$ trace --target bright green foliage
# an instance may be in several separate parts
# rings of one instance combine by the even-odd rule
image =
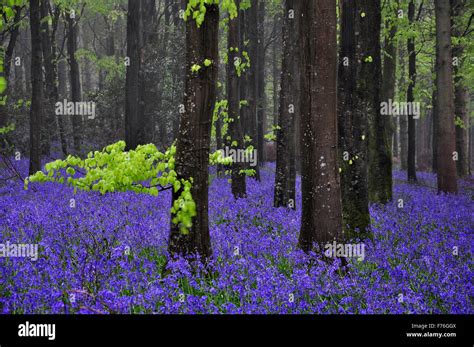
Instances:
[[[281,129],[281,127],[277,125],[276,126],[274,125],[269,133],[265,134],[264,137],[266,140],[271,141],[276,141],[276,132]]]
[[[14,124],[10,124],[4,127],[0,127],[0,135],[4,135],[14,130],[15,130],[15,126]]]
[[[140,145],[135,150],[125,151],[126,144],[123,140],[106,147],[101,151],[90,152],[85,159],[70,155],[64,160],[56,160],[45,165],[45,173],[40,171],[25,179],[25,190],[30,182],[54,182],[65,183],[77,189],[88,191],[98,191],[102,193],[133,191],[139,193],[144,193],[157,196],[160,190],[174,189],[174,192],[181,192],[180,196],[175,200],[171,209],[173,223],[178,224],[182,233],[187,233],[192,224],[192,219],[196,214],[196,206],[191,194],[192,178],[186,179],[178,179],[175,169],[175,162],[176,146],[172,146],[164,153],[160,152],[154,144]],[[211,165],[221,164],[226,166],[232,164],[232,158],[222,158],[222,152],[218,151],[210,155],[210,161]]]
[[[193,64],[191,68],[191,72],[195,73],[199,72],[199,71],[201,68],[201,66],[197,64]]]
[[[7,30],[6,26],[11,22],[12,22],[15,15],[14,6],[22,6],[24,1],[25,0],[0,0],[1,13],[0,20],[0,31]],[[6,96],[3,95],[7,88],[8,82],[4,76],[0,76],[0,105],[4,105],[6,102]],[[0,51],[0,73],[4,73],[4,48],[5,47],[1,46]]]
[[[184,15],[184,19],[187,20],[191,18],[196,21],[196,26],[200,27],[204,21],[205,16],[206,12],[206,5],[219,5],[223,11],[228,12],[229,16],[232,19],[238,16],[238,10],[237,6],[233,0],[188,0],[187,6]],[[243,9],[242,6],[241,4],[241,9]]]

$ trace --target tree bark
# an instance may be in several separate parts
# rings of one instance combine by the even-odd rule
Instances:
[[[369,173],[368,177],[369,195],[369,200],[383,204],[391,200],[392,196],[392,160],[391,155],[390,140],[387,133],[387,123],[390,119],[380,114],[381,64],[380,32],[381,22],[381,15],[380,0],[365,0],[361,2],[361,8],[367,15],[361,18],[361,46],[365,48],[366,55],[362,58],[362,68],[361,77],[364,81],[366,94],[365,95],[367,110],[369,118],[369,132],[368,136],[369,146]]]
[[[256,179],[260,181],[260,172],[258,167],[263,165],[265,159],[263,150],[264,144],[264,125],[266,121],[266,114],[265,110],[266,106],[265,81],[265,49],[264,45],[265,33],[265,0],[254,0],[254,5],[258,5],[258,12],[257,21],[258,25],[257,32],[257,39],[258,43],[257,50],[257,93],[258,97],[257,106],[257,136],[258,166],[256,167]]]
[[[74,18],[71,18],[71,13],[66,13],[67,29],[67,45],[69,69],[70,74],[71,100],[73,102],[81,102],[81,89],[79,67],[75,54],[77,49],[77,33],[76,22]],[[73,147],[76,154],[80,153],[81,148],[83,121],[81,116],[77,115],[72,115],[73,141]]]
[[[417,182],[416,169],[416,124],[413,115],[408,115],[408,139],[407,172],[408,181],[413,182]],[[410,37],[407,42],[407,46],[409,65],[409,81],[407,93],[407,102],[411,103],[414,102],[414,90],[416,83],[416,62],[415,41],[413,37]],[[408,17],[410,25],[413,25],[415,13],[415,5],[413,0],[411,0],[409,4]]]
[[[438,192],[453,193],[457,193],[456,165],[453,159],[453,154],[455,150],[454,97],[451,38],[450,9],[449,2],[445,1],[435,1],[436,30],[436,48],[438,61],[437,66],[437,105],[438,139],[437,158],[438,180]]]
[[[337,144],[338,140],[337,119],[337,91],[336,82],[337,76],[336,3],[331,0],[312,1],[308,0],[298,1],[300,7],[300,31],[299,35],[301,58],[300,64],[301,72],[301,96],[300,103],[301,109],[302,191],[302,219],[298,245],[305,251],[311,250],[316,242],[320,247],[326,242],[342,239],[342,215],[340,181],[339,181]]]
[[[43,126],[42,118],[43,116],[43,87],[42,64],[41,33],[40,35],[40,7],[39,0],[30,0],[30,19],[31,41],[31,77],[32,95],[30,111],[30,154],[29,173],[30,175],[35,173],[41,169],[41,130]]]
[[[362,139],[362,135],[367,133],[368,127],[367,115],[364,109],[364,85],[358,83],[361,70],[361,57],[365,52],[360,51],[356,33],[360,30],[360,17],[356,1],[350,0],[342,0],[340,50],[338,104],[338,115],[339,147],[341,171],[341,182],[344,230],[347,238],[364,235],[370,222],[367,173],[367,164],[368,150],[367,141]]]
[[[185,107],[185,113],[181,115],[179,134],[177,141],[176,160],[176,170],[178,178],[193,179],[191,192],[196,205],[196,215],[193,219],[193,224],[188,234],[181,233],[177,225],[171,224],[170,238],[168,250],[171,255],[185,255],[198,254],[203,258],[208,258],[212,255],[209,231],[208,216],[208,171],[212,117],[212,112],[214,108],[216,92],[216,82],[218,74],[218,41],[219,9],[218,5],[206,5],[206,12],[204,21],[199,29],[195,21],[190,19],[186,23],[186,70],[184,103]],[[209,67],[203,67],[196,73],[191,72],[191,67],[195,64],[202,65],[205,59],[213,60]],[[181,191],[173,192],[173,201],[177,198]]]
[[[459,69],[463,65],[465,54],[465,47],[460,42],[453,47],[453,58],[457,59],[457,64],[454,65],[454,71],[455,75],[454,79],[455,97],[455,113],[457,120],[455,129],[456,133],[456,151],[458,154],[458,160],[456,161],[457,173],[460,178],[469,175],[469,160],[468,156],[469,134],[469,127],[470,119],[468,111],[469,95],[469,91],[465,84],[465,80]],[[464,1],[460,0],[451,0],[453,37],[454,36],[461,40],[464,28],[460,28],[460,23],[456,22],[461,19],[464,13]]]
[[[126,73],[125,108],[125,139],[128,150],[134,149],[139,145],[145,143],[144,138],[144,130],[141,124],[143,116],[143,109],[141,83],[141,68],[140,45],[142,42],[141,28],[140,21],[141,1],[133,0],[128,0],[127,27],[127,57],[129,60]]]
[[[296,175],[295,168],[295,118],[297,113],[297,109],[298,100],[295,91],[297,87],[295,78],[296,76],[296,65],[294,59],[297,48],[296,43],[297,39],[296,35],[297,31],[296,22],[298,17],[290,12],[295,10],[294,0],[286,0],[284,8],[282,38],[283,48],[282,59],[280,100],[277,135],[277,151],[274,192],[274,207],[287,207],[295,209],[295,179]]]
[[[241,150],[245,149],[244,137],[242,129],[242,117],[240,117],[240,77],[237,72],[235,62],[241,59],[241,53],[244,48],[241,44],[240,27],[240,16],[229,20],[228,29],[228,58],[226,78],[227,78],[227,84],[228,115],[230,122],[228,125],[228,129],[231,140],[226,143],[228,149]],[[232,178],[231,187],[234,198],[242,198],[246,196],[246,176],[239,172],[245,168],[244,162],[235,161],[232,165]],[[236,5],[239,6],[240,1],[236,0]]]

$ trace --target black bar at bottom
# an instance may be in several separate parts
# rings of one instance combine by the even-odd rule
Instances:
[[[66,346],[75,345],[96,346],[110,346],[116,343],[120,346],[129,344],[133,346],[154,345],[178,345],[189,344],[193,346],[204,344],[243,344],[248,345],[257,340],[265,342],[265,346],[278,342],[278,346],[289,340],[291,346],[336,346],[346,342],[353,345],[427,346],[431,345],[444,346],[474,346],[474,315],[307,315],[289,316],[275,315],[263,316],[243,315],[239,316],[139,315],[0,315],[0,347],[23,346],[27,345],[36,346]]]

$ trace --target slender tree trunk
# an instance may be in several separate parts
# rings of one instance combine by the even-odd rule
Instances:
[[[465,53],[465,48],[463,44],[459,43],[453,47],[453,58],[457,60],[454,69],[455,75],[454,79],[455,87],[455,114],[457,119],[456,126],[456,151],[458,155],[458,160],[456,161],[457,173],[459,177],[467,176],[469,173],[468,146],[469,142],[468,138],[469,134],[469,125],[470,119],[468,111],[469,91],[465,84],[464,78],[459,71],[460,66],[463,64]],[[464,13],[464,1],[460,0],[451,0],[453,36],[461,40],[464,28],[460,28],[460,24],[456,22],[461,19]]]
[[[244,125],[246,132],[252,139],[248,145],[252,145],[258,151],[258,100],[258,51],[259,44],[258,41],[258,0],[252,0],[250,8],[240,15],[242,28],[241,33],[242,47],[244,47],[244,42],[248,40],[248,53],[250,61],[250,68],[242,75],[241,94],[241,99],[247,100],[248,104],[243,106],[241,110],[242,118],[245,120]],[[255,178],[259,180],[259,167],[252,167],[256,172]],[[257,158],[259,162],[262,159],[257,151]]]
[[[388,102],[388,100],[394,101],[395,96],[396,76],[397,50],[396,33],[397,35],[397,25],[395,20],[387,20],[384,25],[388,31],[384,38],[385,44],[385,53],[383,61],[383,74],[381,96],[382,101]],[[387,137],[388,137],[390,147],[393,154],[393,146],[395,122],[395,118],[391,116],[385,120]]]
[[[415,182],[417,181],[416,170],[416,124],[413,115],[408,115],[408,163],[407,161],[408,166],[407,175],[408,181]],[[408,38],[407,46],[409,65],[409,81],[407,93],[407,102],[411,103],[414,102],[414,90],[416,82],[416,61],[415,42],[414,38]],[[411,0],[409,4],[408,16],[410,25],[413,25],[415,13],[415,5],[413,0]]]
[[[368,192],[367,169],[368,146],[366,140],[362,139],[362,135],[367,133],[368,127],[367,115],[364,109],[364,88],[363,80],[358,78],[361,71],[359,60],[361,55],[365,53],[358,50],[358,38],[356,34],[360,29],[360,17],[356,2],[352,0],[342,0],[342,9],[339,70],[338,120],[339,138],[339,152],[342,157],[340,161],[341,169],[341,182],[344,229],[348,239],[357,236],[363,236],[370,222]],[[362,235],[357,235],[358,231]]]
[[[179,135],[177,140],[176,161],[177,178],[193,179],[191,192],[196,205],[196,215],[193,219],[193,224],[187,234],[181,233],[177,225],[171,224],[169,251],[171,255],[188,255],[197,253],[203,258],[209,258],[212,252],[209,232],[208,215],[208,170],[212,116],[212,112],[214,108],[216,92],[216,82],[218,74],[218,47],[219,9],[218,5],[206,5],[206,12],[204,21],[198,29],[195,21],[190,19],[186,23],[186,63],[185,96],[184,103],[186,111],[181,115]],[[191,69],[194,64],[203,64],[204,59],[210,59],[213,63],[207,67],[203,66],[196,74]],[[173,201],[177,199],[181,191],[173,192]]]
[[[52,40],[50,34],[50,30],[47,18],[49,15],[48,11],[49,5],[49,0],[41,0],[40,8],[41,18],[41,41],[43,58],[45,73],[45,86],[46,88],[45,97],[47,101],[45,104],[44,126],[45,124],[42,143],[42,154],[49,156],[50,154],[50,148],[54,133],[55,126],[54,105],[57,101],[57,93],[56,74],[53,61],[55,58],[53,54]]]
[[[278,121],[278,111],[279,107],[278,102],[278,96],[279,90],[278,92],[279,85],[278,81],[280,76],[278,66],[278,49],[277,40],[275,40],[272,45],[272,62],[273,66],[272,70],[273,80],[272,79],[273,85],[273,125],[277,127]],[[277,27],[277,21],[276,16],[274,26]]]
[[[258,162],[259,166],[263,165],[265,159],[263,150],[264,144],[264,127],[266,115],[265,109],[266,107],[265,80],[265,57],[264,40],[265,36],[264,32],[265,22],[265,0],[260,0],[258,1],[254,0],[254,6],[258,5],[258,15],[257,19],[258,25],[257,35],[258,39],[257,56],[257,93],[258,97],[257,106],[257,140]],[[260,173],[257,166],[256,180],[260,180]]]
[[[452,155],[455,151],[454,99],[451,36],[450,9],[449,1],[435,1],[436,30],[436,43],[437,57],[439,60],[437,64],[437,102],[438,142],[437,154],[438,184],[438,191],[448,193],[457,193],[456,165]]]
[[[274,207],[287,207],[295,209],[295,178],[296,174],[295,169],[295,114],[297,113],[296,106],[298,103],[295,91],[296,87],[296,82],[295,78],[296,72],[294,58],[297,48],[295,43],[297,39],[296,34],[297,33],[296,22],[298,17],[294,16],[294,12],[295,8],[293,0],[286,0],[284,9],[282,37],[283,47],[281,80],[280,101],[277,136],[277,152],[274,193]]]
[[[140,17],[141,1],[133,0],[128,0],[127,28],[127,58],[129,59],[126,74],[125,107],[125,140],[127,145],[127,149],[134,149],[140,144],[144,144],[144,130],[140,125],[143,117],[142,92],[140,83],[141,77],[141,65],[140,52],[141,34]]]
[[[438,156],[438,117],[437,94],[437,90],[436,92],[437,84],[437,75],[436,73],[435,82],[435,86],[433,90],[432,97],[432,171],[437,173],[438,167],[438,162],[437,164]],[[435,67],[435,71],[438,71],[438,63],[439,59],[436,57]]]
[[[227,85],[228,115],[231,121],[228,125],[229,134],[232,140],[227,142],[228,149],[240,150],[245,149],[244,138],[242,128],[242,118],[239,117],[240,111],[240,77],[237,72],[234,62],[240,59],[242,49],[240,33],[240,17],[229,19],[228,36],[228,58],[226,78],[227,78]],[[232,180],[231,187],[234,198],[241,198],[246,196],[246,179],[245,175],[240,173],[245,167],[243,162],[235,161],[232,165]],[[240,1],[238,0],[235,2],[239,6]]]
[[[301,96],[300,103],[301,107],[302,191],[302,220],[299,241],[299,245],[303,250],[310,251],[316,242],[321,246],[326,242],[342,239],[342,215],[341,196],[338,167],[338,155],[337,144],[338,140],[337,121],[337,91],[336,82],[337,76],[336,3],[331,0],[312,1],[308,0],[298,0],[301,17],[299,38],[301,55]]]
[[[400,152],[400,162],[402,170],[407,170],[407,165],[408,161],[407,157],[408,151],[408,125],[407,116],[403,115],[399,115],[399,130]],[[406,90],[404,88],[406,81],[406,58],[403,50],[401,46],[399,48],[400,56],[400,71],[401,69],[399,85],[401,86],[400,91],[402,95],[400,95],[399,99],[402,100],[406,97]]]
[[[400,158],[399,147],[399,117],[395,117],[393,120],[393,140],[392,153],[394,158]]]
[[[30,0],[30,19],[31,41],[31,77],[32,95],[30,111],[30,154],[29,175],[33,174],[41,169],[41,130],[43,125],[42,121],[43,113],[43,91],[42,60],[40,25],[40,7],[39,0]]]
[[[374,202],[385,203],[391,200],[392,196],[392,163],[390,141],[387,132],[387,123],[391,120],[387,117],[381,117],[380,110],[381,68],[381,57],[380,38],[381,16],[380,0],[363,0],[361,8],[367,15],[362,20],[361,46],[365,47],[366,56],[362,58],[362,76],[365,80],[365,84],[367,107],[369,118],[369,132],[368,136],[369,146],[369,176],[368,180],[369,192],[369,200]]]
[[[75,18],[71,18],[70,13],[67,13],[67,46],[70,77],[71,95],[71,102],[81,102],[81,89],[79,67],[75,54],[77,49],[77,36],[76,31],[77,31]],[[80,153],[81,148],[83,121],[81,115],[72,115],[73,139],[73,146],[76,154]]]

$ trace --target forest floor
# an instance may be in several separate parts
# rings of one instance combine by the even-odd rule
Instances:
[[[0,312],[8,313],[473,313],[473,271],[474,219],[473,180],[460,182],[460,195],[436,195],[436,175],[419,172],[420,185],[406,184],[404,172],[395,172],[394,200],[385,206],[371,205],[373,240],[364,241],[365,250],[364,259],[350,258],[347,272],[341,274],[337,260],[330,264],[322,260],[319,254],[306,255],[297,248],[301,207],[299,201],[296,211],[272,208],[274,179],[273,167],[261,169],[262,182],[248,179],[248,198],[233,200],[227,179],[211,176],[209,207],[212,244],[214,256],[207,271],[195,271],[184,260],[166,261],[170,200],[169,192],[163,192],[157,197],[128,193],[99,194],[95,192],[78,192],[73,195],[73,189],[57,184],[32,184],[27,192],[20,181],[10,181],[0,186],[0,244],[39,244],[38,259],[0,257]],[[22,174],[27,171],[27,161],[18,162]]]

